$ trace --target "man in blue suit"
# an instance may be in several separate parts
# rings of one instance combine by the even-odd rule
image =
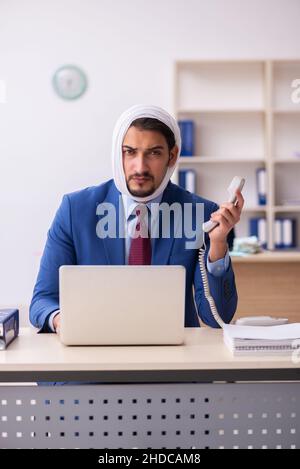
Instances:
[[[161,236],[151,237],[151,227],[145,241],[135,234],[140,227],[140,209],[147,207],[148,218],[154,217],[151,206],[166,204],[170,206],[175,203],[181,207],[184,213],[185,203],[193,207],[192,223],[195,222],[195,207],[199,204],[204,204],[204,221],[212,219],[220,224],[206,236],[206,264],[210,289],[220,315],[224,322],[230,322],[235,312],[237,304],[237,295],[233,271],[228,252],[227,238],[240,218],[244,201],[240,192],[237,193],[238,204],[225,203],[218,207],[215,203],[191,193],[170,182],[170,177],[174,170],[180,154],[181,142],[179,129],[177,123],[165,110],[152,106],[135,106],[122,114],[115,128],[113,138],[113,164],[114,178],[98,186],[87,188],[64,196],[49,231],[30,307],[30,322],[42,332],[59,332],[60,321],[59,302],[59,266],[64,265],[117,265],[128,264],[183,265],[186,269],[185,327],[199,327],[199,316],[202,321],[212,327],[219,327],[210,311],[209,304],[204,296],[203,285],[198,262],[198,252],[196,248],[188,249],[185,235],[179,238],[171,234],[168,238]],[[103,220],[103,214],[98,207],[110,205],[116,209],[116,236],[99,237],[99,221]],[[118,236],[120,220],[124,225],[126,237]],[[159,213],[158,218],[164,215]]]

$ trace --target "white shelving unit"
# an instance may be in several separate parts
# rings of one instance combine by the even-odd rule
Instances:
[[[265,216],[267,221],[267,244],[269,249],[274,249],[274,225],[275,217],[290,216],[297,219],[297,247],[300,248],[300,103],[292,102],[293,81],[300,78],[300,60],[176,61],[174,73],[174,114],[178,120],[191,118],[195,124],[195,155],[191,157],[180,157],[180,167],[196,169],[197,175],[197,193],[218,203],[227,200],[227,187],[233,176],[237,175],[246,176],[246,184],[244,189],[245,205],[242,218],[236,229],[237,236],[247,236],[249,232],[249,218],[255,216]],[[263,206],[258,205],[256,185],[256,170],[259,166],[267,169],[267,205]]]

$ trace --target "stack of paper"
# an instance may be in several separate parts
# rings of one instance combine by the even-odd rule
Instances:
[[[253,354],[257,355],[274,354],[290,354],[295,350],[300,349],[300,323],[289,324],[270,326],[242,326],[225,324],[223,328],[223,338],[225,343],[233,353],[235,355],[244,355]]]
[[[234,255],[238,253],[239,254],[243,253],[248,254],[252,254],[260,252],[262,252],[262,249],[258,240],[257,236],[251,236],[249,237],[240,237],[234,238],[233,245],[233,249],[231,253]]]

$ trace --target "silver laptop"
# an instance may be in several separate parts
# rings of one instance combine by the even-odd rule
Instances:
[[[59,270],[61,323],[60,336],[61,341],[67,345],[131,345],[182,344],[184,331],[185,299],[185,268],[181,266],[89,266],[85,265],[77,266],[61,266]]]

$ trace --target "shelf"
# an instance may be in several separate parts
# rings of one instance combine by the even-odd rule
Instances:
[[[273,207],[274,212],[300,212],[300,205],[278,205]]]
[[[268,207],[267,205],[258,205],[254,206],[244,206],[243,208],[243,212],[263,212],[267,211]]]
[[[296,114],[299,113],[300,108],[300,104],[294,103],[292,101],[292,95],[296,90],[296,88],[291,86],[295,79],[299,78],[300,74],[300,61],[276,61],[272,64],[273,72],[272,102],[271,105],[275,113],[282,114],[293,114],[296,110]]]
[[[273,153],[275,157],[281,158],[283,155],[292,157],[296,151],[300,151],[300,111],[298,112],[279,112],[274,114],[273,125]]]
[[[207,108],[208,109],[183,109],[177,110],[178,114],[212,114],[225,113],[230,114],[230,113],[234,114],[239,113],[248,113],[252,114],[263,113],[266,111],[263,109],[257,109],[253,108],[253,109],[249,108],[233,109],[228,108],[228,109],[221,109],[215,108],[217,109],[211,109]]]
[[[299,59],[290,57],[292,58],[273,59],[272,61],[274,64],[275,65],[279,64],[280,65],[290,65],[290,63],[293,64],[297,64],[299,63]]]
[[[289,114],[293,115],[294,114],[299,115],[300,113],[300,105],[294,105],[299,107],[297,108],[299,109],[274,109],[271,111],[275,114]]]
[[[199,67],[199,65],[222,65],[226,66],[231,65],[241,65],[239,64],[253,65],[260,64],[262,67],[266,61],[262,59],[237,59],[221,59],[215,60],[217,59],[206,58],[208,59],[202,59],[200,62],[199,59],[187,59],[177,60],[176,63],[179,66],[194,66]],[[297,59],[280,59],[275,62],[297,61]]]
[[[295,164],[299,164],[300,162],[300,156],[298,157],[279,157],[274,159],[274,163],[279,164],[288,163]]]
[[[179,164],[183,164],[214,163],[256,163],[260,164],[265,162],[265,158],[253,157],[238,158],[232,157],[219,157],[201,156],[197,156],[185,157],[183,156],[179,158]]]
[[[261,253],[254,254],[250,254],[243,256],[236,256],[232,255],[231,260],[235,263],[245,263],[268,262],[300,262],[300,252],[296,250],[292,251],[293,250],[285,251],[279,250],[281,251],[265,251]]]
[[[300,76],[300,59],[282,60],[245,60],[197,60],[177,61],[175,68],[174,104],[177,120],[193,120],[195,129],[194,156],[179,158],[179,169],[193,169],[196,175],[196,191],[202,196],[219,204],[226,199],[226,189],[233,176],[239,174],[247,178],[243,193],[245,204],[242,217],[236,228],[236,236],[248,236],[250,217],[266,218],[267,249],[273,250],[275,243],[275,218],[287,216],[297,219],[297,246],[300,246],[300,205],[280,205],[286,201],[298,201],[300,166],[296,166],[300,161],[300,104],[291,99],[295,88],[292,84],[296,78]],[[257,168],[264,166],[267,170],[267,177],[265,182],[268,205],[264,206],[257,205]],[[286,253],[279,252],[278,256],[291,256]],[[299,156],[294,156],[299,150]]]
[[[245,112],[264,112],[264,89],[263,80],[265,68],[264,62],[260,60],[250,61],[221,61],[193,61],[176,62],[175,71],[175,76],[177,81],[176,88],[176,108],[178,113],[185,112],[205,112],[209,113],[220,112],[238,113]]]

